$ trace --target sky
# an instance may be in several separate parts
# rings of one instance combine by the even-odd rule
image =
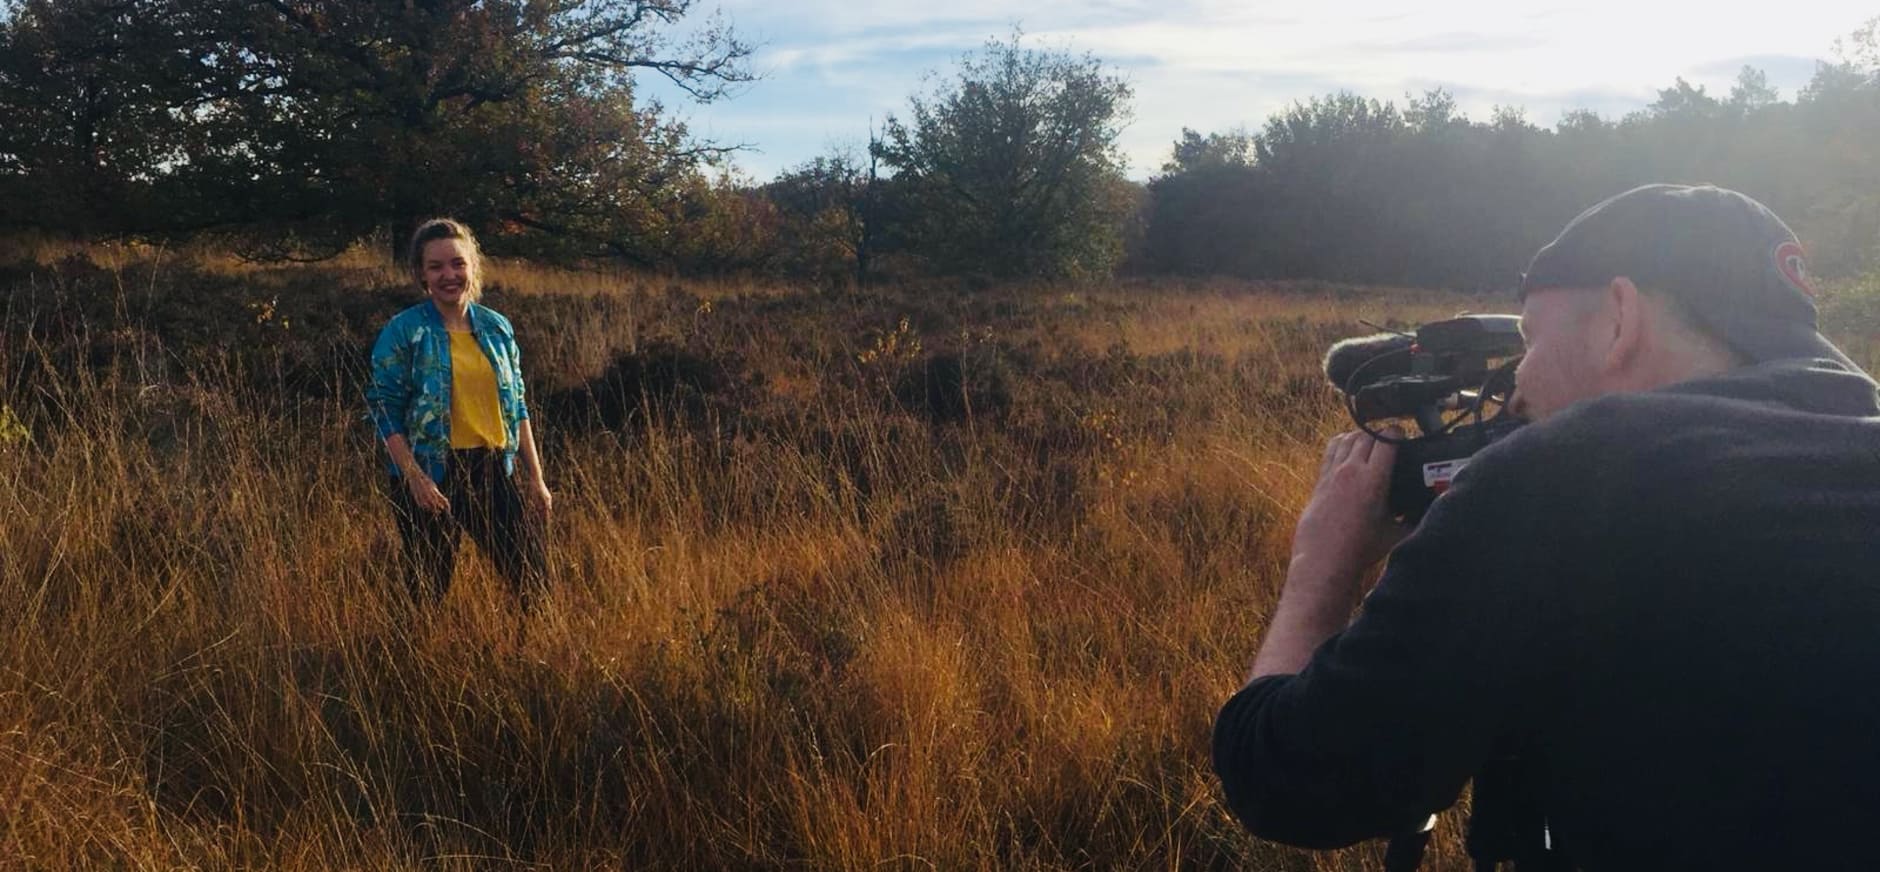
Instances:
[[[1132,179],[1154,175],[1185,125],[1205,133],[1243,127],[1252,130],[1293,102],[1342,90],[1402,104],[1406,95],[1445,87],[1470,117],[1485,121],[1495,105],[1523,106],[1531,122],[1550,128],[1566,110],[1591,109],[1613,120],[1648,104],[1679,76],[1724,97],[1742,65],[1756,66],[1787,100],[1811,77],[1818,61],[1835,59],[1835,42],[1880,13],[1871,3],[1794,0],[1778,4],[1656,3],[1649,0],[1588,0],[1543,3],[1376,0],[1267,2],[1216,0],[1034,0],[1026,3],[956,0],[720,0],[717,12],[757,49],[752,64],[761,79],[719,102],[699,106],[657,79],[642,83],[701,138],[748,147],[732,159],[743,172],[758,181],[835,149],[861,150],[871,125],[892,114],[906,115],[909,95],[927,92],[926,75],[949,76],[961,55],[1022,28],[1026,46],[1094,53],[1135,90],[1131,117],[1119,140]],[[712,6],[703,0],[691,20],[702,23]]]

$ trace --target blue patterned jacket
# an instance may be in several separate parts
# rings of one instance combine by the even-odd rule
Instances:
[[[366,389],[367,407],[381,441],[395,434],[405,435],[416,459],[433,480],[441,483],[445,473],[445,460],[451,449],[450,424],[452,375],[450,339],[440,314],[428,299],[395,315],[382,330],[371,353],[371,380]],[[512,472],[521,421],[528,419],[520,353],[510,321],[492,309],[472,303],[467,313],[478,345],[492,363],[507,440],[504,456],[505,469]],[[393,476],[399,475],[398,468],[387,459]]]

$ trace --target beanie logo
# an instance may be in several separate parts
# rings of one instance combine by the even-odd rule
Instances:
[[[1816,291],[1807,273],[1804,249],[1798,242],[1791,240],[1780,243],[1774,251],[1774,258],[1778,271],[1789,285],[1812,299],[1816,297]]]

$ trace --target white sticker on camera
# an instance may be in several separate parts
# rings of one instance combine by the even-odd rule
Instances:
[[[1466,457],[1457,459],[1425,464],[1423,468],[1424,485],[1440,493],[1446,491],[1454,477],[1471,461]]]

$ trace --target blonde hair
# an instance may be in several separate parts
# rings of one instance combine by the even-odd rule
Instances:
[[[469,274],[465,292],[468,299],[473,302],[479,300],[482,292],[483,260],[480,248],[473,233],[466,225],[453,219],[440,217],[429,220],[420,225],[414,233],[408,250],[408,264],[421,289],[424,285],[424,248],[432,241],[451,239],[462,241],[468,250]]]

